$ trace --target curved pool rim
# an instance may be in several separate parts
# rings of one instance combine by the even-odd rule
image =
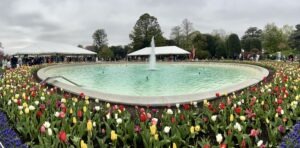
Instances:
[[[135,96],[114,94],[106,93],[98,91],[88,89],[72,85],[67,84],[54,79],[50,79],[46,82],[53,86],[55,86],[73,94],[80,95],[78,94],[83,93],[93,99],[97,98],[103,101],[108,102],[114,103],[131,105],[158,106],[173,105],[178,103],[182,104],[183,103],[197,102],[202,101],[206,99],[208,100],[216,98],[216,93],[222,94],[235,92],[255,84],[259,83],[265,77],[269,76],[269,71],[265,68],[258,66],[249,64],[233,63],[228,63],[206,62],[197,63],[191,62],[181,62],[177,64],[195,64],[201,65],[200,64],[210,65],[210,66],[215,64],[220,65],[241,66],[257,70],[258,74],[254,78],[246,80],[246,81],[218,89],[199,93],[189,94],[184,95],[164,96]],[[52,69],[65,67],[76,66],[92,65],[99,64],[116,64],[114,63],[72,63],[70,64],[61,64],[53,65],[42,68],[38,70],[37,75],[40,80],[45,80],[48,76],[47,71]],[[125,63],[116,63],[117,64],[125,64]],[[137,63],[132,63],[132,64],[139,64]],[[171,64],[175,64],[177,63],[169,63]],[[167,65],[168,63],[163,62]],[[131,63],[126,63],[127,64],[131,64]]]

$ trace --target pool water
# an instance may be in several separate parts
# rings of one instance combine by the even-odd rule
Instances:
[[[58,68],[47,71],[47,74],[51,76],[63,76],[80,85],[84,88],[90,89],[105,93],[114,94],[134,96],[165,96],[182,95],[199,93],[207,91],[211,91],[237,84],[253,78],[256,76],[257,71],[247,67],[241,66],[237,66],[230,64],[180,64],[157,64],[157,70],[153,71],[148,70],[148,64],[105,64],[83,65]],[[65,83],[69,83],[65,81],[59,80]]]

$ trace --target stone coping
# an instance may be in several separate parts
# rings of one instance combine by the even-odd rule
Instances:
[[[170,96],[134,96],[113,94],[105,93],[76,86],[64,83],[61,82],[55,79],[51,79],[46,82],[49,84],[61,88],[66,91],[75,94],[80,95],[78,94],[83,93],[91,98],[97,98],[103,101],[107,102],[124,104],[131,105],[145,105],[158,106],[173,105],[177,103],[187,103],[197,101],[197,102],[202,101],[206,99],[212,99],[216,97],[216,93],[224,94],[234,92],[258,83],[265,77],[269,76],[269,71],[266,69],[259,66],[247,64],[233,63],[224,63],[206,62],[194,63],[196,62],[189,63],[191,62],[180,62],[176,63],[172,62],[171,64],[189,64],[208,65],[212,66],[225,65],[237,67],[249,68],[256,71],[258,73],[254,77],[243,82],[222,88],[218,88],[214,90],[199,93],[182,95]],[[59,64],[51,66],[46,67],[41,69],[36,73],[40,80],[45,80],[50,75],[47,75],[47,71],[53,69],[74,66],[90,65],[99,64],[104,64],[102,63],[73,63],[69,64]],[[113,64],[115,63],[107,63],[109,64]],[[138,64],[138,63],[132,63],[134,64]],[[131,63],[127,63],[128,64],[133,64]],[[116,63],[117,64],[121,63]]]

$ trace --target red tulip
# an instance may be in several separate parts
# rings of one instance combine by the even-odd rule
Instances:
[[[246,141],[247,140],[243,139],[240,145],[240,148],[246,148]]]
[[[125,108],[124,105],[119,105],[119,109],[123,112]]]
[[[225,103],[221,102],[219,105],[219,107],[221,110],[225,109]]]
[[[145,122],[147,120],[147,116],[144,112],[140,114],[140,120],[141,122]]]
[[[41,117],[43,113],[39,110],[38,110],[36,114],[36,117],[39,118]]]
[[[65,113],[64,112],[60,112],[59,114],[59,118],[63,119],[65,117]]]
[[[189,110],[190,109],[190,105],[188,104],[183,104],[184,111],[185,110]]]
[[[240,107],[237,107],[234,109],[237,114],[240,115],[241,109]]]
[[[67,136],[65,132],[66,131],[61,131],[58,133],[58,137],[60,141],[65,143],[66,141],[67,143]]]
[[[210,148],[210,145],[208,144],[206,144],[202,147],[205,148]]]
[[[185,119],[185,118],[184,114],[180,114],[180,118],[183,122]]]
[[[250,135],[251,137],[255,137],[258,136],[259,132],[259,130],[251,129]]]
[[[174,123],[176,122],[176,118],[175,117],[171,117],[171,122]]]
[[[220,97],[220,93],[216,93],[216,97]]]
[[[81,110],[78,110],[77,113],[78,118],[81,118],[83,114]]]
[[[282,99],[278,99],[277,102],[278,105],[282,104],[283,100],[282,102]]]
[[[276,110],[276,112],[280,115],[282,110],[281,106],[278,106]]]
[[[22,105],[21,104],[21,100],[19,98],[17,101],[18,106]]]
[[[46,106],[44,105],[46,104],[40,104],[39,108],[40,108],[41,111],[45,111]]]
[[[223,142],[220,146],[220,148],[226,148],[228,146],[224,143]]]

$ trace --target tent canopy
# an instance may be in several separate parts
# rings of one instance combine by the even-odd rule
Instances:
[[[4,54],[7,55],[22,55],[26,54],[31,55],[52,55],[56,54],[73,55],[93,55],[97,53],[85,49],[70,45],[57,43],[43,42],[39,42],[30,45],[24,48],[16,49],[4,49]]]
[[[155,55],[176,55],[185,54],[189,54],[191,53],[187,51],[176,46],[163,46],[161,47],[155,47]],[[138,50],[127,55],[130,56],[135,56],[146,55],[150,55],[151,51],[151,47],[145,47],[145,48]]]

